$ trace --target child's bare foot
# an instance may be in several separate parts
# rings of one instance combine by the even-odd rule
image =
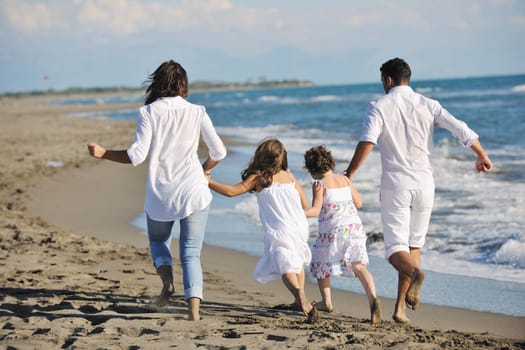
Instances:
[[[313,308],[313,307],[308,301],[306,297],[303,289],[302,289],[297,288],[295,292],[296,302],[300,307],[305,316],[309,316],[308,315]]]
[[[307,317],[306,323],[310,324],[314,324],[319,322],[319,315],[317,310],[315,306],[309,311],[311,312],[308,312]]]
[[[411,277],[411,281],[408,289],[406,295],[405,300],[407,307],[413,310],[417,309],[420,299],[419,294],[421,287],[425,278],[425,273],[417,268],[413,273]]]
[[[279,304],[272,307],[272,309],[284,310],[297,311],[302,311],[301,306],[295,302],[288,304]]]
[[[371,324],[373,325],[377,324],[381,322],[381,315],[380,302],[379,298],[374,298],[374,299],[371,306]]]
[[[331,304],[329,305],[328,306],[324,300],[323,301],[317,302],[312,302],[312,306],[313,306],[319,311],[328,312],[326,313],[331,313],[333,312],[333,308]]]
[[[174,285],[172,284],[167,284],[169,285],[164,285],[159,296],[156,301],[156,305],[159,306],[166,306],[169,302],[169,300],[172,294],[174,294],[175,290]]]

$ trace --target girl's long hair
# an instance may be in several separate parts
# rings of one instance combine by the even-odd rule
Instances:
[[[146,91],[145,105],[149,104],[162,97],[172,97],[179,96],[186,98],[188,94],[188,80],[186,72],[180,64],[171,60],[170,60],[163,63],[149,76],[146,83],[150,83]]]
[[[241,172],[241,178],[244,180],[253,174],[258,174],[256,185],[265,188],[270,186],[273,181],[273,176],[281,170],[288,170],[287,152],[283,144],[278,139],[268,139],[259,144],[252,159],[250,161],[247,168]]]

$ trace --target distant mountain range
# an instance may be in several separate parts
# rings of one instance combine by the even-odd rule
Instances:
[[[244,82],[217,82],[201,80],[190,83],[190,92],[193,90],[224,90],[247,89],[276,88],[280,87],[315,86],[313,82],[306,80],[287,79],[285,80],[268,80],[262,79],[257,82],[248,81]],[[86,94],[136,92],[144,91],[146,87],[72,87],[62,90],[56,90],[52,89],[46,90],[38,90],[26,92],[17,92],[0,94],[0,96],[7,97],[37,96],[44,95],[63,95]]]

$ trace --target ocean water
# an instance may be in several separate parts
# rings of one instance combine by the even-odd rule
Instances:
[[[491,174],[478,174],[474,168],[475,156],[470,149],[462,147],[446,130],[435,129],[432,162],[435,176],[436,192],[434,208],[426,244],[422,252],[422,264],[428,275],[422,291],[422,302],[525,317],[525,138],[525,75],[422,81],[414,81],[411,85],[417,91],[437,100],[454,115],[465,122],[478,134],[494,164]],[[336,171],[343,171],[351,158],[358,139],[368,102],[384,95],[380,82],[371,84],[191,93],[188,100],[205,106],[220,134],[249,143],[257,143],[265,137],[277,137],[283,141],[289,153],[290,168],[303,186],[307,195],[311,195],[311,179],[303,167],[303,152],[310,147],[323,144],[331,149],[336,159]],[[248,194],[232,199],[214,195],[206,239],[207,243],[259,255],[263,252],[262,232],[255,196]],[[366,232],[381,233],[378,195],[381,169],[379,155],[376,149],[362,165],[354,179],[355,186],[361,192],[364,204],[360,213]],[[369,243],[370,269],[375,278],[379,296],[395,297],[397,276],[383,257],[383,242]],[[220,181],[233,183],[240,181],[240,172],[247,164],[254,150],[252,146],[243,145],[229,148],[229,157],[214,170],[213,176]],[[136,110],[124,110],[108,113],[85,113],[75,116],[136,119]],[[335,279],[335,287],[363,293],[357,280]],[[75,101],[84,104],[122,102],[123,96],[115,99]],[[317,222],[311,218],[311,242],[316,238]],[[144,229],[144,219],[140,213],[133,224]],[[141,100],[142,96],[124,97],[125,101]]]

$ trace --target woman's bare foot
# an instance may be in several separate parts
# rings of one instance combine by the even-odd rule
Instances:
[[[193,297],[187,300],[189,314],[188,312],[188,320],[192,321],[196,321],[200,320],[200,299],[196,297]]]
[[[324,301],[317,302],[313,302],[312,305],[313,306],[319,311],[328,312],[326,313],[331,313],[333,312],[333,308],[331,304],[327,305],[325,301],[323,300]]]
[[[374,299],[371,305],[371,324],[373,325],[377,324],[381,322],[381,315],[380,302],[379,298],[374,298]]]
[[[162,265],[157,268],[157,272],[162,281],[163,287],[159,296],[156,301],[156,305],[160,306],[164,306],[168,304],[170,296],[175,293],[175,289],[173,283],[173,278],[172,267],[168,265]]]
[[[172,294],[174,294],[175,290],[174,285],[172,284],[167,284],[169,285],[164,285],[158,298],[156,301],[156,305],[159,306],[166,306],[169,302],[169,300]]]
[[[418,306],[420,300],[419,293],[425,278],[425,273],[417,268],[413,273],[411,277],[411,281],[408,289],[406,295],[405,300],[407,307],[413,310],[416,310]]]

